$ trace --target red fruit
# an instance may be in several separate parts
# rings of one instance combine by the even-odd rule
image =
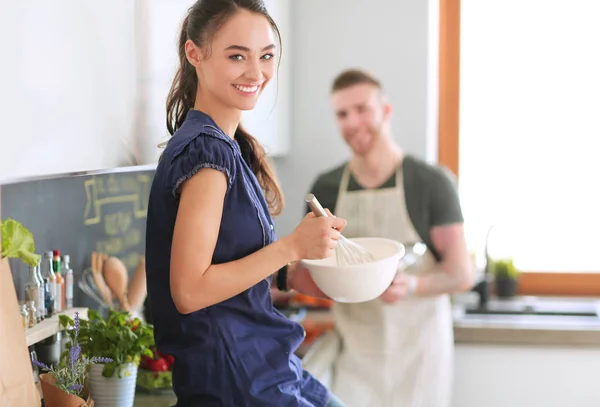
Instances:
[[[153,372],[159,372],[168,371],[169,369],[167,361],[163,358],[162,357],[157,359],[148,361],[147,369]]]
[[[148,369],[149,362],[152,362],[153,360],[153,359],[147,356],[143,355],[140,360],[140,367],[144,369]]]
[[[174,363],[174,357],[170,355],[166,355],[165,358],[165,359],[167,362],[169,370],[172,370]]]
[[[158,353],[157,351],[158,356],[165,359],[170,370],[172,369],[174,362],[174,357],[170,355],[163,353],[159,351]]]

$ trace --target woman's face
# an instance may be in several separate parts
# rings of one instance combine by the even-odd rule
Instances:
[[[209,49],[196,50],[196,61],[192,62],[196,69],[199,79],[199,93],[207,93],[214,99],[224,106],[244,110],[251,110],[256,106],[258,98],[274,74],[276,61],[276,49],[274,32],[269,22],[264,16],[244,10],[240,10],[227,21],[214,35]],[[194,53],[188,52],[188,59],[194,58]]]

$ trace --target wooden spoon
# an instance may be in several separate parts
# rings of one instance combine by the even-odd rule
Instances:
[[[116,257],[109,257],[104,264],[104,277],[108,285],[118,300],[121,306],[121,310],[125,311],[129,311],[130,309],[129,303],[127,297],[128,275],[127,270],[123,262]]]
[[[96,252],[92,252],[91,257],[91,264],[92,274],[97,288],[102,297],[105,301],[108,306],[112,306],[112,297],[111,292],[103,276],[103,264],[104,260],[102,255]]]
[[[138,265],[129,284],[128,295],[129,304],[132,311],[138,311],[142,306],[147,294],[146,275],[145,258],[141,257]]]

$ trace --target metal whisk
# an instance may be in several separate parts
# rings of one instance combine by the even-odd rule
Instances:
[[[376,259],[374,255],[364,248],[356,243],[346,238],[342,235],[336,247],[336,260],[338,265],[343,266],[366,263],[375,261]],[[308,194],[305,198],[306,202],[316,216],[321,217],[328,217],[327,213],[313,194]]]

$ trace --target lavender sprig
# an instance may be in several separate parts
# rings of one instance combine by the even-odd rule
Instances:
[[[81,347],[77,339],[79,333],[80,325],[79,313],[75,311],[74,326],[74,337],[70,345],[68,361],[64,357],[60,360],[58,366],[49,366],[32,358],[32,363],[47,372],[55,378],[55,386],[67,393],[80,396],[84,386],[83,384],[87,374],[87,368],[90,364],[101,363],[109,363],[113,361],[111,358],[99,357],[88,358],[81,354]]]
[[[74,346],[71,347],[69,352],[70,358],[70,363],[71,369],[74,369],[76,361],[80,358],[79,357],[81,349],[79,343],[76,342]]]

